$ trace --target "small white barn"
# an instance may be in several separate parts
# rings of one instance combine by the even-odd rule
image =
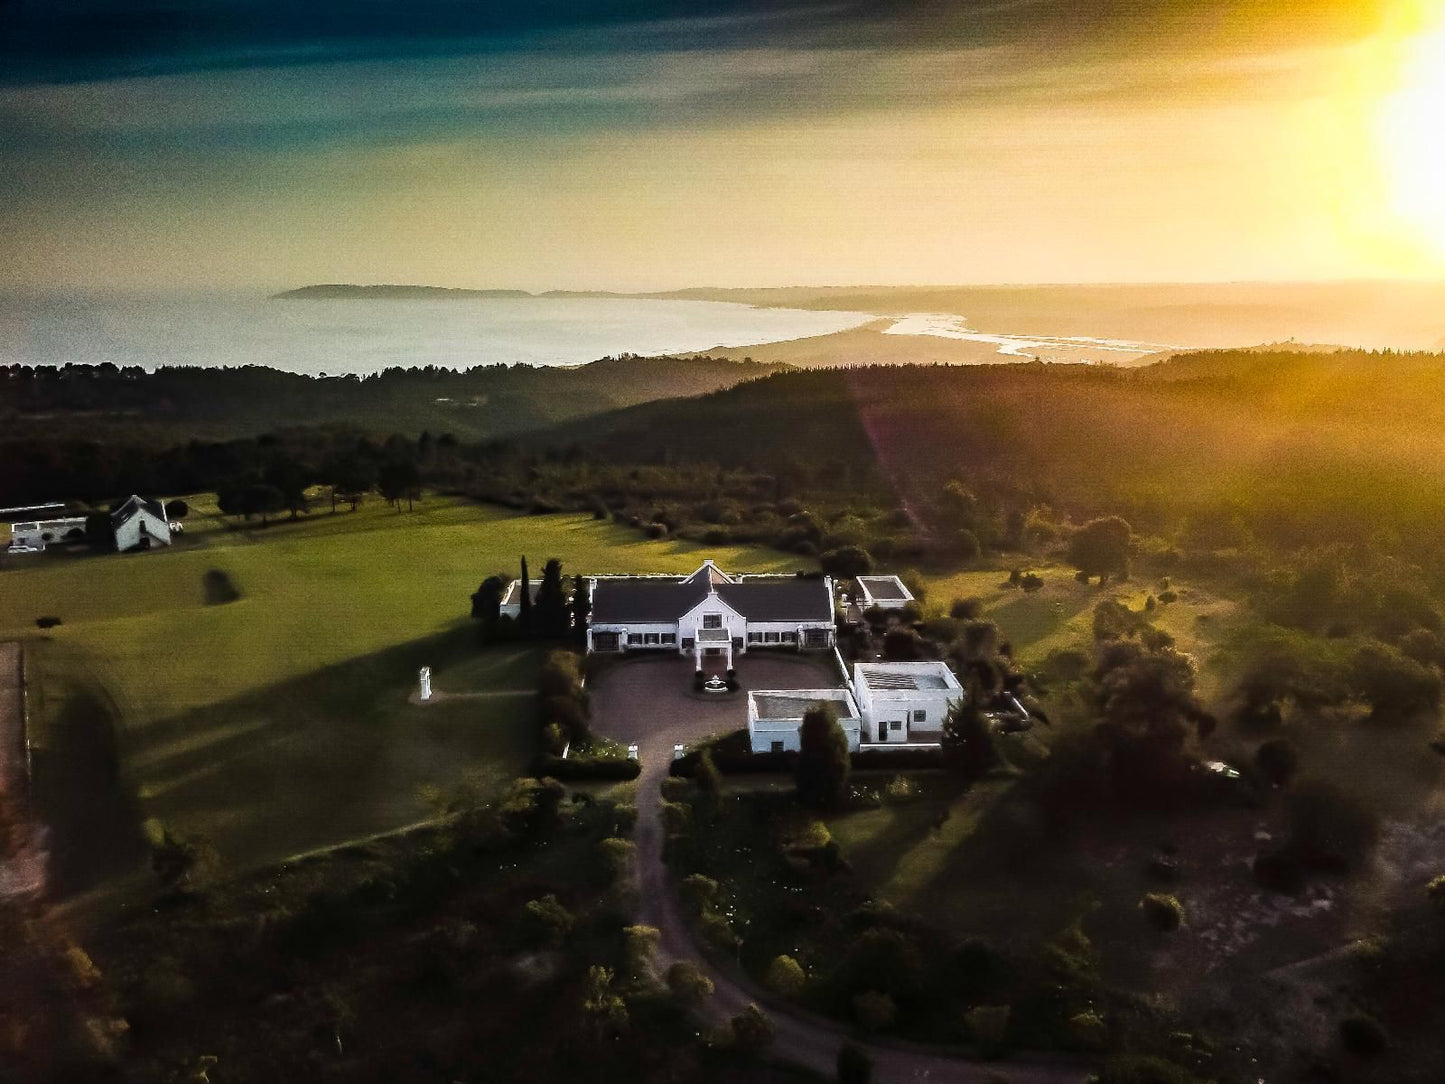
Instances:
[[[164,501],[147,500],[137,495],[133,495],[112,510],[110,517],[117,551],[122,552],[170,545],[172,540],[172,526],[167,517]]]
[[[516,620],[520,617],[522,588],[520,579],[512,579],[501,601],[500,614]],[[530,579],[529,584],[529,593],[531,602],[535,605],[541,583],[541,579]]]
[[[875,606],[885,610],[902,610],[915,598],[897,575],[865,576],[855,578],[859,591],[858,604],[863,611]]]
[[[806,690],[750,691],[748,697],[748,726],[751,748],[754,753],[797,751],[800,747],[800,729],[803,717],[812,708],[824,704],[831,704],[847,738],[850,751],[858,751],[861,738],[861,724],[857,706],[851,693],[844,688]]]
[[[855,663],[853,689],[862,719],[862,740],[864,744],[884,744],[941,745],[943,724],[952,705],[962,701],[966,694],[952,670],[943,661]]]

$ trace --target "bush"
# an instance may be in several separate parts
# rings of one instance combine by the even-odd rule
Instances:
[[[769,1017],[755,1004],[749,1004],[746,1009],[731,1019],[734,1047],[739,1050],[757,1053],[772,1043],[776,1035],[776,1029]]]
[[[820,566],[825,573],[837,579],[849,579],[868,575],[873,571],[874,565],[872,556],[864,549],[858,546],[845,546],[823,553],[820,558]]]
[[[1388,1047],[1388,1036],[1383,1026],[1371,1016],[1360,1013],[1345,1017],[1339,1022],[1339,1032],[1342,1045],[1350,1053],[1360,1057],[1375,1057],[1383,1053]]]
[[[1285,739],[1274,739],[1262,743],[1255,752],[1255,765],[1261,776],[1273,786],[1282,787],[1292,779],[1298,770],[1298,754],[1292,743]]]
[[[1427,898],[1440,913],[1445,914],[1445,875],[1435,877],[1429,882],[1426,888]]]
[[[955,548],[959,559],[965,562],[971,562],[977,560],[983,551],[978,535],[972,530],[967,528],[961,528],[955,534]]]
[[[1291,834],[1290,845],[1301,862],[1310,867],[1331,871],[1347,870],[1357,867],[1366,859],[1378,836],[1378,817],[1357,798],[1335,785],[1320,780],[1299,785],[1289,799],[1288,815]]]
[[[883,1031],[892,1027],[896,1018],[896,1006],[892,997],[885,993],[875,990],[871,990],[854,997],[852,1002],[854,1015],[860,1025],[868,1031]]]
[[[699,924],[702,935],[707,942],[720,950],[727,952],[734,952],[738,945],[738,940],[726,917],[710,910],[702,915]]]
[[[532,773],[536,778],[550,777],[560,780],[576,781],[587,780],[632,780],[638,777],[641,769],[639,762],[628,757],[608,756],[594,756],[584,753],[570,756],[566,759],[546,753],[534,760]]]
[[[648,538],[658,540],[666,538],[668,534],[668,528],[665,524],[658,522],[651,522],[645,526],[644,531]]]
[[[697,669],[694,674],[693,681],[693,692],[703,692],[706,681],[706,677],[702,669]]]
[[[667,984],[674,997],[685,1007],[695,1007],[714,992],[714,983],[693,961],[679,961],[671,966],[666,975]]]
[[[956,599],[950,605],[949,615],[956,620],[968,621],[977,620],[982,611],[982,601],[973,597]]]
[[[1103,1050],[1107,1043],[1107,1028],[1104,1020],[1096,1011],[1088,1010],[1076,1014],[1069,1019],[1069,1033],[1075,1044],[1087,1050]]]
[[[984,1056],[996,1056],[1001,1050],[1005,1042],[1010,1015],[1010,1005],[978,1006],[964,1013],[964,1021],[970,1034]]]
[[[1183,923],[1185,915],[1184,907],[1175,896],[1150,892],[1143,897],[1139,905],[1149,923],[1159,932],[1168,933],[1176,931]]]
[[[1178,600],[1178,593],[1172,590],[1164,590],[1158,597],[1159,604],[1172,604]]]
[[[795,998],[802,993],[807,981],[806,973],[793,957],[786,955],[778,955],[769,965],[764,981],[767,988],[784,997]]]
[[[1021,577],[1019,585],[1026,594],[1031,594],[1036,592],[1044,586],[1044,580],[1037,574],[1033,572],[1028,572]]]
[[[47,615],[36,618],[35,623],[38,628],[43,629],[49,629],[61,625],[62,621],[60,617],[51,615]]]
[[[1284,847],[1275,850],[1260,853],[1255,859],[1253,865],[1253,874],[1256,881],[1261,887],[1280,894],[1297,895],[1304,889],[1306,880],[1304,868],[1292,850]]]
[[[550,894],[529,901],[523,906],[522,921],[524,943],[534,948],[559,948],[576,923],[574,917],[566,907],[559,903],[555,895]]]

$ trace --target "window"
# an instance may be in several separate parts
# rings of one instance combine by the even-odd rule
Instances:
[[[644,642],[648,645],[658,645],[660,642],[660,635],[656,633],[646,633]]]
[[[784,752],[784,742],[779,740],[771,741],[771,752],[776,753]]]
[[[786,631],[781,634],[782,642],[788,644],[796,644],[798,641],[798,636],[796,632],[790,632]]]
[[[627,638],[627,642],[629,646],[640,645],[644,642],[642,634],[630,633]]]
[[[775,643],[779,642],[779,633],[770,631],[765,633],[765,642],[770,643]]]
[[[916,723],[926,721],[927,717],[926,710],[914,710],[912,714],[912,721]]]
[[[722,614],[703,614],[703,629],[720,629],[722,626]]]
[[[889,730],[896,732],[901,732],[903,728],[903,721],[895,720],[889,723]]]
[[[693,650],[695,645],[695,641],[693,637],[684,637],[681,642],[681,646],[683,650]]]
[[[598,651],[617,651],[619,639],[617,633],[595,633],[593,639],[594,648]]]
[[[762,642],[763,636],[761,632],[753,631],[749,631],[747,635],[747,639],[749,643],[757,643]]]
[[[677,638],[675,633],[665,633],[661,635],[661,643],[664,645],[675,646]]]
[[[828,632],[824,629],[808,629],[805,634],[805,641],[808,647],[823,647],[827,645],[828,639]]]

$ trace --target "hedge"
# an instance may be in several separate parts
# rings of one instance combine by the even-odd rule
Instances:
[[[550,777],[565,781],[596,780],[634,780],[641,774],[639,761],[626,757],[599,757],[580,754],[564,758],[549,754],[543,754],[534,761],[532,773],[537,778]]]

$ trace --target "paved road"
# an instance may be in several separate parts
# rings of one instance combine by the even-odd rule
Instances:
[[[717,702],[697,700],[691,693],[691,660],[666,658],[622,665],[604,675],[591,689],[593,711],[599,730],[621,742],[638,742],[643,769],[638,781],[636,839],[641,923],[659,929],[658,968],[663,971],[677,960],[694,959],[716,985],[704,1013],[709,1022],[724,1022],[755,1002],[766,1008],[778,1031],[772,1052],[811,1069],[832,1075],[839,1047],[848,1037],[844,1030],[824,1019],[790,1010],[745,980],[719,971],[702,956],[669,888],[662,852],[664,835],[659,806],[661,786],[668,773],[674,745],[746,725],[746,698]],[[880,1084],[912,1082],[984,1083],[1001,1079],[1021,1084],[1079,1084],[1088,1074],[1076,1066],[1031,1062],[996,1063],[983,1066],[913,1046],[868,1044],[864,1047],[874,1061],[874,1080]],[[787,657],[751,656],[739,660],[738,672],[746,689],[830,687],[834,683],[828,668]]]

